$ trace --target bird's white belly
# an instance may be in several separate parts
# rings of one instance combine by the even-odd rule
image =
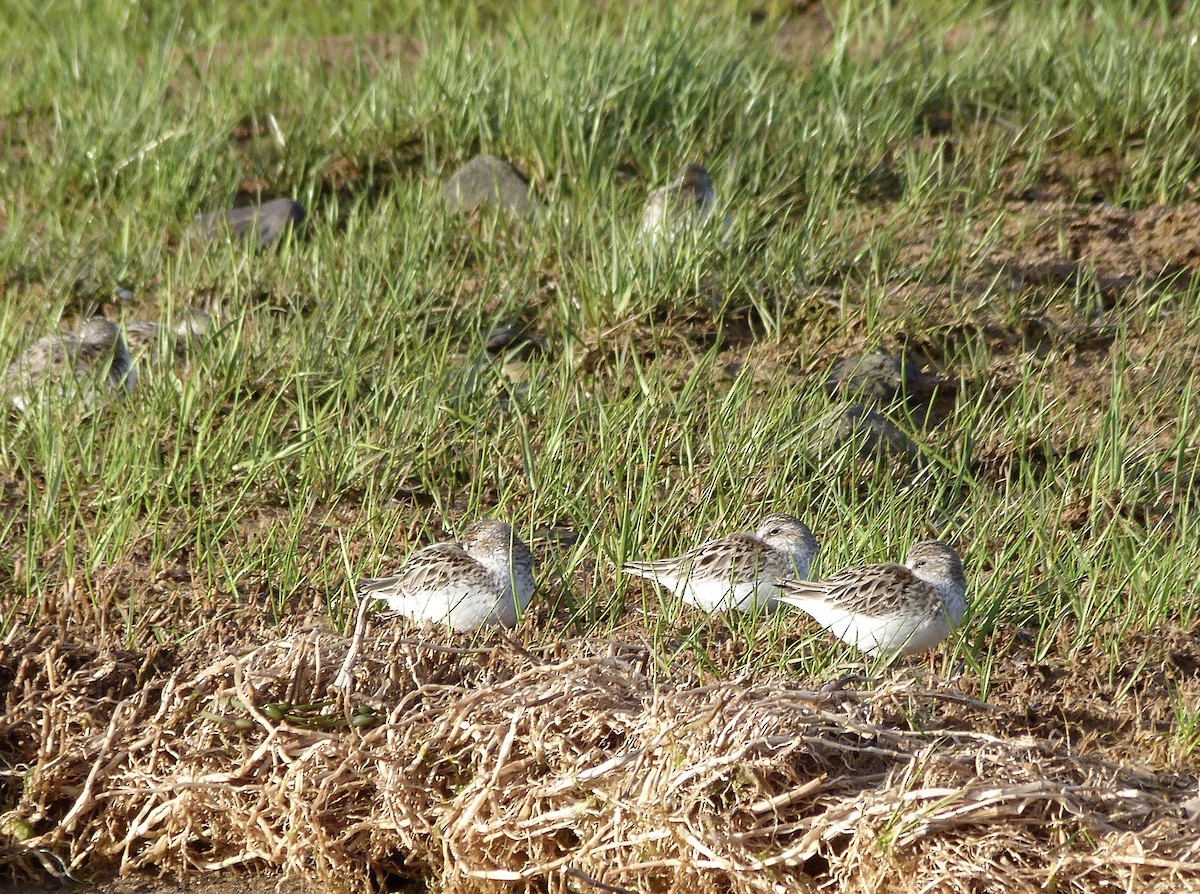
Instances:
[[[690,579],[677,586],[672,587],[684,602],[709,612],[733,609],[745,612],[759,605],[773,605],[776,588],[773,584],[761,581],[757,582],[735,583],[713,579]]]
[[[814,600],[798,606],[840,639],[861,651],[874,655],[885,655],[897,651],[908,654],[924,651],[940,642],[949,633],[945,617],[940,613],[932,617],[916,615],[893,614],[876,616],[867,616]]]
[[[387,604],[389,608],[419,622],[427,621],[449,624],[455,631],[468,631],[485,624],[500,623],[510,627],[516,620],[516,610],[511,599],[507,599],[491,590],[465,590],[461,588],[444,588],[415,594],[375,595],[377,599]]]

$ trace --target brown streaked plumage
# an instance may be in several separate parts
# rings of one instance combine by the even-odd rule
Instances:
[[[125,337],[129,352],[134,362],[152,367],[158,366],[160,361],[159,353],[166,325],[152,321],[135,321],[125,325]],[[173,345],[173,362],[177,364],[183,363],[191,351],[209,330],[210,322],[208,315],[201,310],[193,309],[177,319],[175,324],[166,334],[167,345]]]
[[[396,575],[384,578],[369,578],[359,581],[357,589],[361,597],[381,600],[391,609],[418,621],[445,622],[455,630],[464,631],[486,624],[512,625],[528,605],[534,589],[532,553],[507,523],[484,519],[467,528],[460,542],[435,543],[414,553]]]
[[[708,612],[732,608],[744,611],[760,605],[772,607],[779,580],[805,577],[820,547],[810,529],[799,519],[783,513],[772,513],[763,518],[754,533],[739,532],[709,541],[680,556],[655,561],[627,563],[622,569],[625,573],[650,579],[669,589],[685,602]]]
[[[959,623],[965,611],[967,582],[959,554],[941,541],[923,541],[912,546],[904,566],[892,563],[849,568],[821,581],[785,581],[780,584],[778,600],[802,609],[843,641],[871,655],[912,654],[937,646]]]

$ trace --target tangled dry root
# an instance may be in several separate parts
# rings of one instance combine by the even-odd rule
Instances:
[[[388,876],[425,877],[448,891],[545,890],[748,892],[815,889],[913,891],[1200,891],[1200,849],[1196,826],[1182,816],[1186,780],[1078,755],[1042,739],[995,737],[961,722],[989,706],[896,677],[870,690],[809,690],[779,675],[701,685],[654,671],[644,648],[581,639],[534,653],[502,635],[484,648],[460,647],[463,638],[390,626],[363,638],[351,689],[332,687],[350,641],[327,630],[308,630],[212,659],[217,644],[181,652],[123,653],[16,626],[0,647],[0,679],[7,693],[1,740],[7,847],[0,855],[12,871],[93,874],[149,867],[180,871],[257,864],[364,890]],[[928,728],[912,729],[914,715],[930,720]]]

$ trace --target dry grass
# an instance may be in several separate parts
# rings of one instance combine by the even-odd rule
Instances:
[[[464,638],[392,625],[368,633],[349,695],[331,685],[350,641],[319,625],[247,648],[228,642],[139,654],[103,648],[17,625],[0,648],[0,675],[9,682],[2,744],[28,761],[25,803],[57,821],[7,856],[26,870],[209,870],[243,864],[281,867],[291,873],[361,890],[392,876],[434,878],[447,892],[500,889],[737,892],[815,889],[829,883],[841,890],[1200,890],[1200,848],[1194,824],[1181,816],[1187,780],[1119,765],[1032,736],[1003,737],[959,728],[998,710],[910,670],[857,690],[831,685],[815,692],[774,674],[708,683],[653,666],[644,647],[585,640],[529,649],[505,635],[474,647]]]

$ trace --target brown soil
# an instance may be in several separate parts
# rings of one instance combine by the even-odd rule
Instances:
[[[195,874],[185,879],[160,878],[154,875],[140,874],[88,883],[65,881],[17,881],[0,885],[0,892],[7,894],[283,894],[326,894],[328,889],[298,878],[285,879],[282,875],[229,871],[217,873]]]

